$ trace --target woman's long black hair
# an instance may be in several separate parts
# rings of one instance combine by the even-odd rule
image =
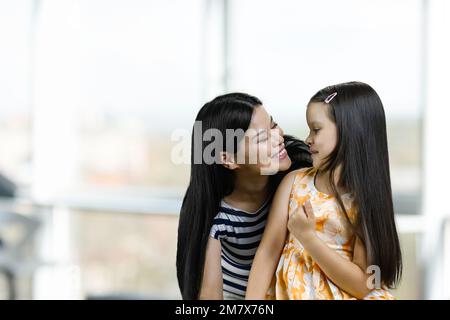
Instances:
[[[212,128],[218,129],[225,138],[227,129],[241,129],[245,131],[249,128],[254,109],[263,104],[258,98],[242,93],[231,93],[217,97],[203,106],[194,120],[201,121],[201,136],[196,135],[193,129],[191,151],[191,172],[189,185],[183,200],[179,218],[176,262],[178,283],[183,299],[197,299],[199,294],[202,279],[206,248],[210,229],[214,218],[218,212],[221,199],[232,192],[234,187],[234,173],[218,163],[208,164],[196,164],[194,160],[196,150],[196,146],[200,146],[201,155],[206,146],[211,142],[203,141],[202,136],[205,131]],[[311,166],[311,162],[309,150],[305,143],[291,136],[284,136],[286,149],[292,161],[290,170],[305,167]],[[269,177],[272,190],[276,187],[286,172]],[[233,153],[237,151],[237,141],[235,141]]]
[[[321,170],[329,173],[333,193],[343,211],[346,211],[341,198],[338,193],[336,186],[340,186],[353,193],[358,213],[358,220],[353,224],[356,232],[366,246],[368,265],[374,265],[379,267],[381,271],[381,280],[384,285],[391,288],[399,283],[402,272],[402,261],[400,245],[394,217],[390,175],[385,115],[382,102],[375,90],[367,84],[359,82],[349,82],[327,87],[319,91],[311,98],[310,102],[323,102],[332,94],[337,93],[330,101],[329,116],[336,124],[338,131],[338,141],[334,150],[330,155]],[[334,173],[341,164],[340,181],[334,182]]]

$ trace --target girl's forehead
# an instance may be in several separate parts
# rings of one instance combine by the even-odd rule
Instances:
[[[327,118],[328,112],[328,105],[324,103],[320,102],[311,102],[307,107],[307,117],[310,121],[323,119]]]

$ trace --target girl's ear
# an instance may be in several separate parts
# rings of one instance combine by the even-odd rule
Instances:
[[[232,170],[239,168],[239,165],[235,163],[234,158],[233,156],[228,153],[224,151],[221,151],[220,153],[220,157],[222,165],[226,168]]]

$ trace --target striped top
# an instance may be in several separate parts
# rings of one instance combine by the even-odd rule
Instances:
[[[265,226],[270,206],[270,198],[255,212],[251,213],[232,207],[224,201],[221,201],[219,212],[214,219],[210,234],[211,237],[220,240],[221,244],[221,260],[223,279],[223,288],[224,298],[244,299],[249,275],[252,263],[263,233]]]

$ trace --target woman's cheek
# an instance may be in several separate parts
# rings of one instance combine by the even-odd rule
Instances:
[[[270,163],[269,151],[266,144],[262,143],[260,143],[255,151],[256,151],[257,157],[257,163],[261,165],[269,165]]]
[[[258,163],[258,158],[257,150],[256,146],[251,144],[252,145],[249,145],[246,151],[245,165],[246,164],[253,165]]]
[[[241,153],[240,155],[238,164],[251,164],[253,151],[253,144],[249,143],[246,138],[245,140],[247,141],[241,147]]]

